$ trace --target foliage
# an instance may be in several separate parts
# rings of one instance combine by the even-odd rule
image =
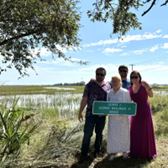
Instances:
[[[19,72],[21,77],[28,75],[27,69],[31,69],[35,70],[34,65],[38,59],[43,60],[41,52],[48,52],[52,54],[53,60],[56,54],[60,58],[74,62],[70,57],[66,58],[63,51],[72,49],[74,50],[78,48],[80,40],[78,36],[78,32],[80,27],[80,11],[78,8],[78,0],[6,0],[0,0],[0,56],[2,56],[2,63],[4,66],[1,65],[0,69],[0,73],[7,70],[9,68],[15,68]],[[113,21],[113,33],[119,33],[121,36],[126,34],[131,28],[137,28],[141,29],[141,24],[138,19],[135,13],[130,11],[133,7],[137,11],[142,4],[142,0],[121,0],[117,1],[111,0],[97,0],[93,5],[94,9],[87,12],[90,19],[91,17],[91,21],[101,21],[105,22],[109,19]],[[151,6],[141,15],[144,15],[152,8],[156,1],[157,0],[147,0],[143,3],[151,3]],[[83,64],[88,63],[81,60],[76,62]],[[168,1],[166,0],[161,6],[166,5]]]
[[[83,136],[83,132],[80,130],[83,130],[84,124],[83,122],[82,124],[80,123],[76,124],[75,125],[75,126],[68,127],[65,131],[64,134],[63,133],[61,137],[60,135],[59,141],[63,143],[69,143],[71,142],[76,143],[75,140],[79,140],[78,139],[82,134]]]
[[[142,5],[146,3],[151,3],[151,5],[142,15],[142,16],[149,12],[150,10],[156,2],[156,0],[148,0],[144,1],[138,0],[120,0],[116,1],[112,0],[97,0],[95,1],[97,2],[93,3],[94,9],[87,12],[89,18],[91,18],[91,21],[101,21],[105,22],[109,19],[113,21],[113,34],[119,33],[121,37],[122,36],[125,35],[132,27],[133,29],[137,28],[141,29],[141,23],[139,22],[137,17],[135,13],[130,11],[132,11],[132,8],[136,10],[138,10],[140,6],[144,6]],[[168,2],[167,0],[165,0],[165,2],[160,6],[163,6],[167,4]]]
[[[154,120],[155,126],[155,133],[157,137],[162,136],[168,136],[168,127],[167,123],[168,119],[168,95],[164,95],[156,94],[154,97],[149,99],[151,107]]]
[[[11,95],[11,93],[14,94],[21,94],[19,95],[27,94],[31,95],[32,94],[55,94],[55,92],[68,92],[79,93],[83,93],[84,87],[85,86],[60,86],[58,87],[63,89],[57,90],[56,88],[57,86],[48,85],[30,86],[26,85],[28,86],[11,86],[7,85],[9,86],[0,86],[1,94],[2,95]],[[66,90],[64,89],[65,87],[66,89]],[[67,89],[70,88],[69,90]],[[72,90],[73,89],[75,90]]]
[[[79,82],[73,83],[64,83],[64,86],[85,86],[85,82],[83,81]]]
[[[160,135],[167,136],[168,138],[168,123],[167,125],[168,117],[168,111],[166,107],[165,109],[159,112],[156,118],[156,128],[155,132],[157,136],[162,136]]]
[[[79,45],[78,31],[80,26],[79,22],[80,20],[80,13],[77,7],[77,1],[75,0],[17,0],[0,0],[0,54],[3,58],[1,62],[7,66],[5,67],[0,66],[0,72],[4,71],[8,68],[14,68],[20,73],[21,77],[28,75],[26,70],[30,68],[34,69],[33,65],[37,59],[43,60],[41,56],[41,47],[45,48],[47,51],[52,53],[53,59],[54,55],[58,55],[59,59],[61,57],[67,60],[71,60],[70,58],[66,58],[62,50],[76,49]],[[81,60],[80,63],[84,63]]]
[[[39,124],[31,125],[31,123],[30,122],[27,126],[23,126],[22,123],[24,120],[24,111],[29,110],[29,109],[18,107],[16,107],[16,106],[18,102],[19,98],[16,99],[14,99],[13,102],[12,108],[4,108],[1,104],[0,107],[0,117],[1,123],[0,128],[1,132],[0,133],[0,139],[1,151],[0,149],[1,158],[1,160],[4,156],[5,158],[11,154],[15,153],[17,157],[17,153],[18,155],[22,144],[23,144],[26,142],[30,143],[29,142],[30,137],[34,131],[38,128]]]
[[[149,98],[150,104],[152,111],[153,115],[154,114],[158,112],[168,108],[168,95],[164,95],[156,94],[153,98]]]
[[[48,108],[44,109],[42,113],[39,113],[38,117],[42,122],[38,130],[37,134],[32,135],[30,140],[30,144],[28,147],[24,146],[23,147],[19,156],[19,157],[12,161],[11,158],[6,159],[5,161],[1,163],[0,167],[17,168],[29,167],[34,168],[41,167],[52,167],[59,168],[57,167],[68,168],[84,168],[88,167],[105,168],[109,167],[114,168],[121,167],[128,168],[132,167],[133,168],[146,168],[153,167],[151,168],[166,167],[168,164],[168,158],[167,160],[168,152],[168,142],[167,144],[168,137],[157,134],[157,129],[164,130],[163,126],[167,127],[167,118],[165,118],[167,113],[168,99],[168,96],[156,95],[149,100],[151,106],[156,105],[156,107],[167,104],[166,106],[162,106],[162,109],[153,115],[153,120],[156,130],[155,128],[157,151],[157,158],[149,161],[145,159],[131,158],[126,159],[128,160],[123,160],[122,156],[118,155],[116,159],[114,159],[112,163],[108,161],[108,156],[106,152],[107,126],[107,121],[104,132],[104,137],[102,147],[102,157],[94,158],[93,153],[94,150],[95,132],[92,137],[88,156],[86,162],[81,165],[77,163],[80,156],[80,152],[81,144],[83,136],[83,126],[84,122],[80,123],[79,122],[76,115],[73,116],[73,118],[71,117],[59,119],[57,115],[53,110]],[[61,108],[62,104],[65,105],[66,98],[62,95],[59,98],[59,99],[63,97],[60,104],[55,101],[57,106],[57,108]],[[45,100],[49,102],[49,98]],[[41,111],[40,109],[37,110]],[[161,113],[166,112],[163,114]]]

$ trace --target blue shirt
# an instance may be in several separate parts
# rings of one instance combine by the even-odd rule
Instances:
[[[124,88],[128,90],[131,85],[130,80],[126,79],[128,80],[122,80],[122,88]],[[112,88],[113,88],[111,82],[109,83],[111,87]]]
[[[122,80],[122,87],[128,90],[131,85],[130,80],[126,79],[128,80]]]

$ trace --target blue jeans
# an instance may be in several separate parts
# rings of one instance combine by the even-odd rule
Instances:
[[[95,131],[96,135],[95,144],[94,143],[95,152],[100,152],[103,136],[102,134],[105,124],[106,117],[104,116],[93,115],[91,116],[86,117],[84,128],[84,135],[82,143],[81,155],[84,156],[86,156],[88,152],[90,143],[90,140],[93,134],[93,130],[95,126]]]

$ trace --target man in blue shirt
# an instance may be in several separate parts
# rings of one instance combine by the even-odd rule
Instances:
[[[128,90],[128,89],[130,85],[130,80],[127,79],[128,69],[128,67],[124,65],[120,65],[118,69],[118,71],[122,80],[122,87]],[[112,84],[110,83],[111,88],[112,88]]]
[[[122,87],[128,90],[128,89],[130,85],[130,80],[127,79],[128,69],[128,67],[124,65],[120,65],[118,69],[120,75],[122,80]]]

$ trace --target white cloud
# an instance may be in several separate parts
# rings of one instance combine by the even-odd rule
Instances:
[[[111,48],[106,48],[103,52],[103,53],[107,53],[120,52],[124,50],[120,49],[117,49]]]
[[[134,35],[130,35],[124,36],[120,39],[116,38],[112,40],[111,39],[107,40],[101,40],[97,42],[83,45],[83,47],[87,47],[101,45],[108,45],[116,43],[126,43],[131,41],[135,41],[146,40],[156,38],[162,37],[162,35],[161,34],[157,34],[156,36],[155,32],[153,33],[148,33],[146,32],[145,34],[141,35],[140,34]],[[157,30],[156,33],[160,33],[161,31],[162,30]]]
[[[149,33],[145,33],[147,34],[142,35],[142,39],[144,40],[149,39],[158,38],[162,36],[163,35],[156,35]]]
[[[160,29],[156,31],[156,33],[160,33],[161,31],[161,29]]]
[[[32,50],[31,51],[35,58],[35,53],[36,55],[39,51],[40,52],[40,56],[45,57],[50,57],[52,54],[52,52],[47,50],[46,48],[34,48],[36,49]],[[65,52],[66,54],[67,50],[62,48],[58,45],[57,44],[58,49],[60,49],[64,54]]]
[[[105,76],[105,81],[109,81],[111,80],[111,76],[115,75],[119,75],[118,72],[118,68],[120,64],[109,64],[101,63],[103,64],[99,64],[87,66],[80,66],[78,69],[70,67],[70,69],[59,68],[58,66],[52,67],[47,67],[47,68],[35,66],[36,69],[38,74],[37,76],[34,72],[29,70],[30,77],[26,77],[19,80],[16,79],[18,75],[16,71],[10,70],[7,72],[3,74],[2,72],[1,77],[3,81],[10,81],[6,84],[19,84],[19,85],[23,84],[28,85],[37,84],[42,85],[46,84],[65,83],[70,83],[77,82],[82,80],[88,83],[91,78],[95,78],[95,72],[96,68],[100,67],[104,67],[106,69],[107,73],[106,78]],[[158,82],[163,83],[167,83],[167,79],[161,81],[162,77],[163,78],[160,74],[167,73],[168,71],[168,66],[158,65],[159,64],[155,65],[145,65],[137,66],[137,64],[134,68],[141,73],[142,79],[147,81],[150,84]],[[129,66],[129,74],[131,71],[131,66]],[[158,74],[156,75],[152,75],[154,74],[153,73]],[[72,75],[67,75],[69,74],[74,74]],[[157,76],[157,80],[156,82],[156,77]],[[165,71],[162,70],[165,69]]]
[[[124,37],[122,37],[122,39],[118,40],[122,43],[124,43],[132,41],[137,41],[142,40],[142,36],[140,35],[128,35]]]
[[[164,43],[164,45],[160,48],[168,49],[168,43]]]
[[[127,53],[124,53],[120,54],[120,56],[125,56],[129,54]]]
[[[115,40],[108,39],[110,40],[103,40],[105,41],[101,40],[97,42],[83,45],[83,47],[95,46],[100,45],[104,45],[113,44],[118,42],[118,39],[113,39]]]
[[[51,56],[51,52],[49,50],[48,52],[46,48],[36,48],[32,50],[30,50],[31,54],[35,57],[36,54],[40,52],[40,56],[45,57]]]
[[[72,48],[65,46],[56,45],[56,46],[60,51],[64,53],[64,54],[68,52],[68,49],[72,49]]]
[[[168,38],[168,35],[164,35],[163,38]]]
[[[119,41],[122,43],[124,43],[132,41],[137,41],[150,39],[157,38],[161,37],[163,35],[156,35],[153,33],[154,34],[150,33],[146,33],[142,35],[138,34],[140,35],[128,35],[124,37],[122,37]]]
[[[153,52],[158,49],[158,45],[153,46],[150,50],[152,52]]]
[[[134,50],[133,53],[136,54],[143,54],[141,53],[148,51],[146,50]]]

